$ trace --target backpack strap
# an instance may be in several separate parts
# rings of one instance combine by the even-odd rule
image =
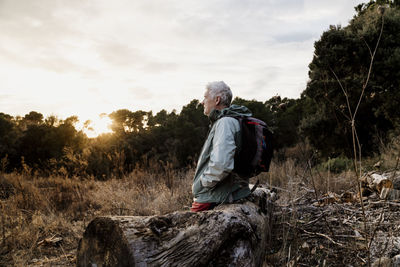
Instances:
[[[248,122],[255,125],[255,128],[256,140],[263,140],[263,128],[261,127],[259,122],[251,120],[251,121]],[[259,160],[263,151],[262,146],[259,145],[258,144],[256,153],[251,163],[253,167],[254,166],[257,166]]]
[[[255,191],[259,184],[259,179],[257,179],[256,183],[254,185],[251,189],[252,190],[250,190],[252,194],[254,191]]]

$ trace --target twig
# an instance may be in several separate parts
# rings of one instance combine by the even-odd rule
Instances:
[[[364,42],[368,49],[371,57],[373,56],[373,55],[372,51],[370,47],[366,41],[362,36],[361,38]]]
[[[3,205],[1,205],[2,211],[2,216],[1,214],[2,220],[2,246],[5,247],[6,238],[5,231],[5,223]]]
[[[69,261],[68,257],[65,252],[61,244],[60,247],[62,251],[63,255],[67,261],[68,262]]]
[[[345,95],[346,101],[347,106],[350,117],[345,116],[351,121],[353,117],[353,116],[350,103],[349,102],[348,92],[347,91],[343,86],[340,80],[336,74],[331,67],[329,67],[331,71],[335,77],[335,78],[339,84],[339,85],[342,90],[344,95]]]
[[[339,246],[341,247],[345,247],[344,245],[340,243],[335,241],[330,237],[327,235],[320,233],[309,232],[309,231],[303,229],[299,229],[302,231],[307,234],[312,235],[314,235],[326,238],[327,239],[334,244]]]
[[[400,206],[400,203],[395,202],[391,202],[382,200],[383,201],[369,202],[369,204],[387,204],[396,206]]]
[[[396,162],[396,166],[395,166],[393,174],[390,180],[393,181],[395,177],[396,173],[399,163],[400,155],[400,151],[399,151]]]
[[[303,225],[307,226],[312,224],[320,220],[321,218],[322,217],[326,215],[324,214],[323,214],[319,216],[315,219]]]
[[[358,257],[356,258],[359,258],[364,264],[368,262],[367,261],[361,257],[360,258],[359,254],[355,255]]]
[[[314,191],[315,190],[310,190],[308,191],[304,194],[303,194],[299,197],[291,201],[294,203],[295,203],[304,198],[304,196],[305,196],[309,193],[313,193]]]
[[[383,221],[384,219],[384,212],[382,212],[381,211],[380,216],[377,223],[376,224],[375,228],[371,236],[370,242],[369,243],[368,248],[370,251],[370,249],[372,245],[372,243],[375,237],[379,227]]]
[[[353,214],[362,213],[357,209],[351,209],[344,207],[346,206],[340,205],[335,205],[346,211],[351,212],[349,213]]]
[[[323,237],[327,239],[334,244],[339,246],[341,247],[345,247],[344,245],[340,243],[333,240],[332,238],[325,234],[320,233],[310,232],[301,228],[294,226],[287,222],[283,222],[282,224],[285,224],[292,228],[294,228],[303,232],[306,234],[311,235]]]
[[[360,236],[352,235],[336,235],[336,237],[345,238],[350,238],[355,239],[362,240],[364,239]]]
[[[366,80],[363,86],[363,89],[359,99],[358,103],[354,112],[354,118],[356,115],[359,107],[364,93],[369,81],[371,73],[372,73],[372,67],[377,50],[380,42],[383,31],[384,21],[384,15],[382,15],[382,20],[380,32],[375,48],[373,54],[372,54],[369,68]]]

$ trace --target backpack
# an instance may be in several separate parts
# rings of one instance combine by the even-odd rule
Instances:
[[[234,166],[234,171],[240,176],[249,178],[257,175],[261,172],[268,172],[273,154],[273,133],[264,121],[252,117],[243,116],[239,117],[234,117],[239,121],[241,132],[241,145],[239,150],[235,153]]]

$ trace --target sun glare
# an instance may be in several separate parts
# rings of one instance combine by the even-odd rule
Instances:
[[[95,119],[91,119],[86,128],[85,126],[83,130],[88,137],[93,138],[98,136],[104,133],[111,133],[112,131],[110,127],[112,122],[112,120],[105,114],[101,114]]]

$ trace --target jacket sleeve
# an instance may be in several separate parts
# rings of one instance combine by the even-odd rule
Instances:
[[[211,150],[209,163],[205,170],[200,178],[201,184],[205,187],[213,187],[219,182],[229,175],[229,174],[234,168],[234,157],[236,149],[235,136],[239,131],[240,127],[238,122],[236,119],[229,117],[225,117],[220,119],[216,123],[215,128],[215,132],[212,143],[213,145]]]

